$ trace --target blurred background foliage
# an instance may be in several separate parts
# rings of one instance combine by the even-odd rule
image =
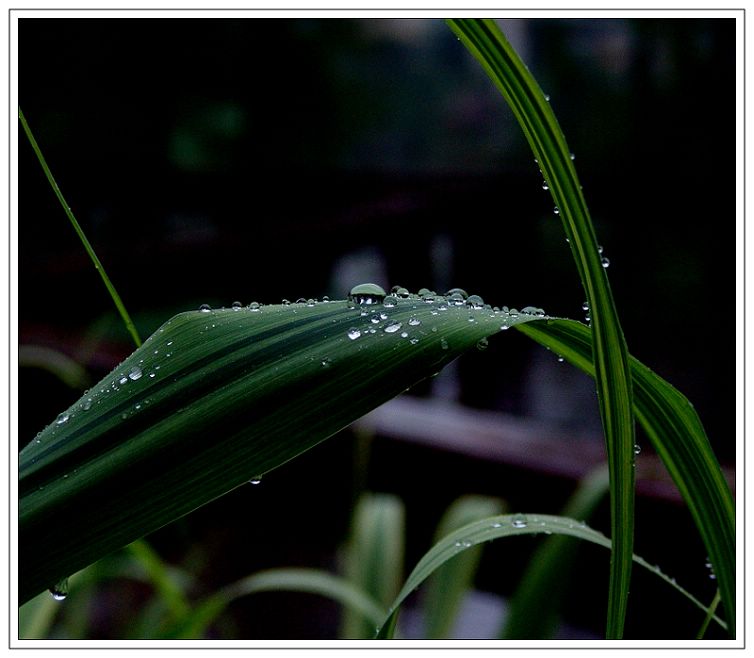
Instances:
[[[519,128],[487,76],[439,19],[50,19],[22,18],[19,25],[19,101],[58,182],[145,338],[173,313],[207,303],[214,306],[324,296],[342,298],[353,284],[369,280],[412,289],[462,287],[495,305],[541,306],[550,314],[583,319],[583,295],[559,221]],[[502,27],[550,98],[572,150],[602,246],[630,351],[692,399],[722,462],[732,469],[734,456],[734,328],[733,299],[735,220],[735,27],[733,19],[531,19],[501,20]],[[437,519],[452,500],[465,493],[503,496],[511,508],[556,513],[574,478],[542,469],[534,446],[524,462],[502,463],[465,450],[462,435],[454,452],[377,435],[367,464],[351,429],[268,477],[260,486],[241,488],[149,538],[164,559],[190,571],[203,593],[258,569],[292,565],[333,567],[336,547],[346,539],[354,499],[364,489],[397,493],[406,502],[407,567],[429,547]],[[20,363],[20,446],[132,350],[128,336],[26,143],[19,144],[19,336],[27,358]],[[602,446],[592,383],[519,335],[504,335],[413,394],[504,415]],[[712,593],[701,545],[686,514],[675,514],[678,502],[648,486],[637,507],[637,550],[701,596]],[[280,625],[280,612],[291,610],[289,594],[266,594],[233,603],[213,632],[219,637],[330,637],[338,625],[338,609],[301,594],[301,619]],[[510,595],[534,543],[526,538],[490,548],[482,559],[477,588]],[[144,584],[106,582],[94,600],[98,616],[87,631],[92,637],[118,637],[127,612],[145,596]],[[571,587],[570,623],[600,633],[608,559],[604,556],[604,576]],[[664,595],[636,586],[627,628],[653,633],[653,612],[665,604]],[[63,380],[54,366],[68,357],[85,370]],[[581,569],[599,562],[590,552]]]

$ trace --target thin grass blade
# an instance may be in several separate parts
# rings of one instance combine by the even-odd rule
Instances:
[[[507,514],[483,519],[470,524],[450,534],[434,545],[420,560],[409,576],[399,594],[394,601],[377,634],[377,639],[391,639],[400,608],[405,599],[433,573],[450,559],[479,544],[501,538],[550,532],[580,539],[611,549],[611,541],[604,535],[590,528],[584,523],[567,517],[537,514]],[[639,556],[633,555],[632,560],[663,580],[707,614],[709,609],[668,576]],[[715,615],[714,620],[724,628],[726,624]]]
[[[634,516],[634,471],[633,467],[634,425],[628,352],[609,284],[599,251],[597,239],[566,140],[546,97],[526,66],[492,20],[468,19],[448,20],[451,28],[480,63],[503,95],[523,130],[549,188],[563,224],[590,309],[594,350],[595,377],[610,469],[611,529],[613,540],[607,615],[607,638],[617,639],[622,636],[626,613],[632,563]]]

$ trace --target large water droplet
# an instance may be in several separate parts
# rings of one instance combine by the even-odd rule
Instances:
[[[446,292],[444,296],[449,297],[454,294],[460,294],[462,298],[464,300],[468,298],[468,294],[464,289],[458,288],[452,288]]]
[[[410,294],[409,290],[403,287],[399,286],[394,286],[391,290],[391,294],[399,298],[403,298],[404,299],[409,298]]]
[[[604,268],[608,268],[610,264],[610,260],[606,257],[602,257],[601,262],[602,267]]]
[[[476,309],[480,309],[484,308],[484,300],[478,295],[470,295],[466,300],[466,304],[472,308]]]
[[[252,311],[257,312],[260,310],[260,305],[258,302],[254,301],[249,304],[248,308]]]
[[[349,339],[354,340],[355,340],[361,336],[361,331],[355,327],[351,327],[348,332],[347,334]]]
[[[448,302],[453,305],[460,306],[465,303],[465,299],[460,292],[454,292],[448,296]]]
[[[133,380],[137,380],[142,377],[142,369],[136,366],[132,368],[131,369],[128,374],[129,379]]]
[[[92,405],[93,401],[91,397],[89,398],[88,398],[83,402],[81,406],[82,410],[86,411],[90,409]]]
[[[358,304],[375,304],[381,302],[386,296],[384,289],[378,285],[373,283],[365,283],[354,286],[349,293],[349,299]]]
[[[56,422],[57,425],[61,425],[68,421],[71,415],[67,412],[63,412],[57,417]]]
[[[408,321],[409,326],[417,326],[421,324],[421,320],[420,320],[414,316],[411,316]]]
[[[49,592],[56,601],[62,601],[67,597],[69,590],[68,578],[67,577],[58,581],[53,587],[49,588]]]
[[[393,321],[388,324],[383,330],[387,333],[394,333],[398,331],[402,326],[402,322]]]
[[[200,311],[203,312],[211,312],[211,306],[208,304],[202,304],[199,308]]]
[[[528,526],[528,522],[526,518],[523,514],[516,514],[513,518],[511,523],[514,528],[524,528]]]

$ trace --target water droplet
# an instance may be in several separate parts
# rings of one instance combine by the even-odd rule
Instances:
[[[398,303],[398,298],[392,295],[389,295],[384,298],[383,302],[383,306],[390,308],[395,307]]]
[[[545,101],[549,102],[550,100],[550,96],[549,94],[545,94],[544,97]]]
[[[542,189],[545,190],[549,190],[549,186],[546,181],[543,181],[542,185]]]
[[[258,475],[253,477],[249,480],[249,483],[253,485],[257,485],[261,483],[262,479],[262,475]]]
[[[489,342],[487,338],[482,338],[476,343],[476,347],[479,351],[483,351],[487,349]]]
[[[416,345],[419,341],[419,339],[415,337],[413,338],[411,338],[409,342],[411,343],[409,344]]]
[[[639,455],[641,451],[641,446],[637,443],[635,443],[633,449],[634,455]]]
[[[128,377],[132,380],[137,380],[142,377],[142,369],[136,366],[129,371]]]
[[[56,420],[56,425],[61,425],[68,421],[71,415],[67,412],[62,412],[64,413],[59,414]]]
[[[325,303],[331,302],[329,296],[325,295],[322,298],[322,302]]]
[[[119,383],[122,385],[127,383],[128,379],[126,376],[122,376],[119,380]]]
[[[281,305],[287,306],[291,304],[290,300],[283,298],[281,303],[283,304]]]
[[[610,260],[606,257],[602,257],[601,262],[602,267],[604,268],[608,268],[610,264]]]
[[[573,162],[575,159],[575,154],[571,152],[570,154],[570,158]]]
[[[254,301],[250,303],[248,307],[250,311],[256,312],[260,310],[260,305],[258,302]]]
[[[212,309],[211,308],[209,304],[203,304],[199,307],[199,311],[204,312],[211,312]]]
[[[502,527],[502,523],[498,522],[495,522],[490,525],[491,528],[495,528],[496,529]]]
[[[243,304],[239,301],[234,301],[231,306],[234,311],[237,311],[241,309],[242,305]]]
[[[404,331],[400,333],[401,338],[408,338],[409,335],[408,332]]]
[[[391,293],[397,297],[406,299],[410,296],[410,292],[406,288],[399,286],[395,286],[391,289]]]
[[[476,309],[480,309],[484,308],[485,303],[481,296],[477,295],[470,295],[466,300],[466,304],[472,308]]]
[[[421,288],[418,292],[418,296],[426,302],[432,302],[436,296],[435,291],[430,290],[427,288]]]
[[[454,292],[448,296],[448,303],[458,306],[464,305],[465,299],[463,295],[459,292]]]
[[[442,349],[445,350],[449,349],[449,346],[447,340],[444,338],[442,338],[440,344]]]
[[[420,320],[414,316],[411,316],[408,321],[409,326],[417,326],[421,324],[421,320]]]
[[[557,360],[559,363],[563,363],[565,360],[563,356],[558,355]]]
[[[523,528],[527,527],[528,523],[526,517],[522,514],[516,514],[513,518],[511,523],[514,528]]]
[[[557,206],[555,206],[553,211],[555,215],[559,215],[560,213],[559,207]]]
[[[57,582],[53,587],[49,588],[49,592],[56,601],[62,601],[67,597],[69,590],[68,578],[66,577]]]
[[[462,299],[464,300],[468,298],[468,294],[464,289],[458,288],[452,288],[445,293],[445,294],[448,298],[452,295],[457,294],[461,295]]]
[[[374,304],[378,303],[384,299],[386,294],[383,288],[376,284],[372,283],[365,283],[354,286],[351,290],[348,297],[352,301],[358,304]]]
[[[395,321],[394,321],[390,323],[383,329],[387,333],[394,333],[398,331],[402,326],[402,323]]]
[[[355,327],[351,327],[348,332],[347,334],[349,339],[354,340],[360,337],[361,335],[361,331]]]

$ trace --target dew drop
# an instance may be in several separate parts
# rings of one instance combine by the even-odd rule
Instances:
[[[582,310],[586,312],[587,312],[590,310],[590,306],[588,302],[589,301],[584,301],[582,305]]]
[[[410,297],[410,292],[406,288],[399,286],[394,286],[391,290],[391,294],[399,298],[403,298],[404,299]]]
[[[570,158],[573,162],[575,159],[575,154],[571,152],[570,154]]]
[[[557,360],[559,363],[563,363],[565,361],[564,357],[559,355],[557,358]]]
[[[135,367],[131,368],[128,375],[129,379],[133,380],[137,380],[142,377],[142,372],[141,368],[135,366]]]
[[[394,321],[390,323],[383,329],[387,333],[394,333],[398,331],[402,326],[402,323]]]
[[[476,343],[476,347],[479,351],[483,351],[487,349],[489,344],[489,342],[487,338],[482,338]]]
[[[409,335],[408,332],[404,331],[400,333],[401,338],[408,338]]]
[[[502,527],[502,523],[498,522],[495,522],[490,525],[491,528],[495,528],[496,529]]]
[[[459,294],[463,300],[468,299],[468,293],[464,289],[458,288],[452,288],[444,294],[449,297],[455,294]]]
[[[258,475],[253,477],[249,480],[249,483],[253,485],[257,485],[261,483],[262,479],[262,475]]]
[[[511,523],[514,528],[523,528],[527,527],[528,523],[526,517],[522,514],[516,514],[513,518]]]
[[[637,443],[638,444],[634,444],[633,449],[634,455],[639,455],[641,452],[641,446]]]
[[[467,305],[474,309],[480,309],[484,308],[485,304],[483,299],[478,295],[470,295],[466,300]]]
[[[447,340],[444,338],[442,338],[440,344],[442,349],[445,350],[449,349],[449,346]]]
[[[395,307],[398,303],[398,298],[392,295],[389,295],[384,298],[383,302],[383,306],[390,308]]]
[[[542,185],[542,189],[545,190],[549,190],[549,186],[546,181],[543,181]]]
[[[67,597],[69,590],[68,578],[66,577],[57,582],[53,587],[49,588],[49,591],[53,599],[57,601],[62,601]]]
[[[419,341],[419,339],[415,337],[413,338],[411,338],[409,342],[411,343],[409,344],[416,345]]]
[[[212,310],[209,304],[203,304],[199,307],[199,311],[208,313],[209,312]]]
[[[354,286],[351,290],[348,297],[350,300],[358,304],[374,304],[378,303],[384,299],[386,294],[383,288],[376,284],[372,283],[365,283]]]
[[[348,332],[347,334],[349,339],[354,340],[355,340],[361,336],[361,331],[354,327],[351,327]]]
[[[234,301],[231,306],[234,311],[237,311],[241,309],[243,305],[242,304],[240,301]]]
[[[559,207],[557,206],[555,206],[553,210],[553,211],[555,215],[559,215],[560,213]]]
[[[601,262],[602,267],[604,268],[608,268],[610,264],[610,260],[606,257],[602,257]]]
[[[56,422],[57,425],[61,425],[68,421],[71,415],[67,412],[63,412],[57,417]]]
[[[408,321],[409,326],[417,326],[421,324],[421,320],[420,320],[414,316],[411,316]]]
[[[550,96],[549,94],[545,94],[544,97],[545,101],[549,102],[550,100]]]
[[[260,305],[258,302],[254,301],[250,303],[248,307],[250,311],[257,312],[260,310]]]

